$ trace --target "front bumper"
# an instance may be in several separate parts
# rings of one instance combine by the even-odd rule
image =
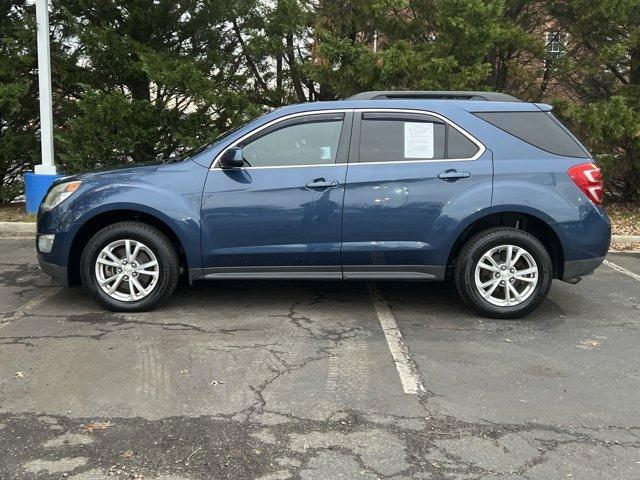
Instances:
[[[37,234],[35,244],[38,260],[42,271],[53,278],[55,282],[66,287],[70,285],[69,272],[70,256],[72,241],[77,230],[76,224],[67,224],[61,223],[56,215],[56,209],[48,211],[39,210],[37,222]],[[53,235],[54,238],[49,252],[43,251],[39,248],[39,240],[42,235]]]
[[[69,286],[68,272],[68,268],[65,266],[61,266],[51,263],[47,262],[43,260],[41,255],[39,253],[38,258],[41,270],[48,275],[57,283],[63,286]]]
[[[567,281],[592,274],[603,262],[605,258],[604,256],[600,257],[578,260],[564,262],[564,269],[562,279],[560,280]]]

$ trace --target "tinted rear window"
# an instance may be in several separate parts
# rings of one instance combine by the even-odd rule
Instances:
[[[359,162],[379,162],[460,159],[468,159],[474,157],[479,149],[477,145],[456,129],[448,125],[439,119],[428,115],[401,113],[363,113],[362,117]]]
[[[556,155],[582,158],[589,157],[588,152],[579,145],[553,115],[541,111],[539,112],[479,112],[475,114],[489,123],[526,142],[541,149]]]
[[[428,121],[418,121],[412,120],[408,122],[400,120],[379,118],[368,119],[364,117],[361,129],[360,154],[359,162],[380,162],[434,159],[443,159],[445,155],[445,124]],[[407,154],[406,147],[407,124],[411,126],[415,125],[428,127],[432,128],[431,135],[433,142],[431,150],[420,154]]]
[[[478,147],[470,140],[455,128],[449,127],[448,130],[448,143],[447,158],[458,159],[471,158],[477,153]]]

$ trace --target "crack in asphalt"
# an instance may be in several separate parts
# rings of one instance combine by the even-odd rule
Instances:
[[[235,413],[209,417],[168,417],[157,421],[138,418],[109,418],[110,427],[87,434],[83,426],[92,423],[97,419],[47,415],[44,423],[40,414],[0,414],[1,431],[0,440],[0,470],[17,479],[26,477],[20,467],[34,458],[54,458],[83,457],[89,460],[81,469],[87,471],[97,468],[107,471],[115,465],[123,466],[128,479],[137,474],[149,479],[158,474],[185,475],[192,479],[227,478],[234,479],[255,478],[278,470],[276,458],[296,459],[298,465],[286,467],[292,478],[297,478],[321,452],[344,455],[353,459],[361,470],[380,478],[427,473],[434,479],[446,479],[452,474],[464,474],[467,479],[479,479],[488,475],[525,475],[564,445],[592,446],[610,451],[614,448],[638,449],[640,441],[610,441],[575,431],[581,429],[595,432],[622,430],[626,432],[637,427],[604,426],[600,428],[574,427],[570,428],[532,423],[519,424],[473,423],[463,422],[451,417],[425,418],[421,429],[403,427],[397,422],[373,421],[356,411],[341,411],[335,420],[315,420],[288,417],[288,422],[267,426],[248,417],[240,421]],[[461,455],[448,451],[442,442],[470,438],[496,445],[507,455],[511,452],[506,437],[515,435],[533,443],[528,459],[513,468],[489,468],[480,466]],[[370,442],[382,436],[402,444],[399,461],[407,466],[385,467],[369,454]],[[54,447],[45,446],[64,432],[84,434],[88,440],[77,444],[66,441]],[[545,434],[563,435],[567,439],[539,438]],[[267,431],[272,439],[260,438],[261,431]],[[412,417],[394,416],[398,419],[416,419]],[[301,448],[296,440],[305,439]],[[51,430],[50,425],[56,425],[59,429]],[[129,456],[122,454],[128,451],[133,453]]]
[[[23,298],[32,292],[37,291],[43,288],[43,282],[48,281],[42,276],[40,268],[28,263],[23,263],[19,264],[11,264],[12,270],[0,270],[0,286],[7,287],[17,287],[21,290],[11,292],[19,298]]]
[[[269,403],[266,393],[283,377],[326,359],[342,356],[340,350],[345,341],[380,334],[359,326],[349,326],[333,320],[334,328],[325,326],[320,319],[305,315],[304,309],[326,301],[346,303],[332,292],[313,291],[311,300],[294,302],[287,306],[287,313],[270,315],[271,318],[283,318],[315,343],[311,352],[298,361],[288,361],[287,355],[294,353],[279,342],[258,341],[250,344],[222,343],[205,350],[232,353],[258,349],[266,352],[273,361],[261,379],[248,387],[256,400],[240,410],[219,415],[195,417],[175,416],[154,420],[139,418],[109,418],[113,426],[87,434],[83,426],[98,419],[46,414],[47,422],[37,413],[0,413],[0,471],[13,479],[42,478],[29,476],[23,466],[35,459],[87,458],[86,464],[75,468],[72,473],[104,471],[127,479],[139,474],[149,479],[157,475],[178,475],[186,479],[250,479],[284,470],[294,479],[302,478],[324,454],[340,467],[341,456],[352,459],[360,472],[379,478],[387,478],[422,474],[434,479],[450,479],[453,474],[469,480],[479,480],[488,476],[520,475],[525,478],[538,466],[548,461],[563,461],[558,452],[564,446],[590,447],[605,450],[604,459],[618,454],[621,447],[631,456],[640,448],[640,427],[611,425],[598,427],[572,426],[535,423],[503,423],[484,420],[469,422],[434,411],[428,395],[411,396],[407,401],[417,401],[423,412],[419,416],[379,415],[348,409],[333,412],[323,420],[311,419],[281,411]],[[208,329],[185,322],[158,322],[102,312],[77,315],[41,315],[25,314],[25,318],[62,319],[61,323],[94,325],[97,331],[86,334],[79,333],[0,337],[0,344],[38,347],[37,341],[68,339],[100,340],[108,335],[151,326],[169,332],[187,332],[199,335],[229,335],[252,330],[247,328]],[[509,465],[482,466],[469,448],[460,450],[455,443],[475,441],[485,464],[492,460],[483,450],[493,448],[509,460]],[[398,465],[392,468],[370,455],[376,440],[382,442]],[[447,330],[501,333],[514,330],[525,333],[536,328],[515,322],[493,330],[441,328]],[[68,442],[52,447],[44,445],[64,432],[85,435],[91,440],[80,444]],[[272,424],[264,421],[269,414],[281,417],[282,423]],[[286,467],[279,465],[278,459],[290,459]],[[523,455],[520,451],[522,440],[528,445]],[[392,440],[397,440],[400,450],[393,450]],[[300,438],[305,439],[302,448],[295,442]],[[266,431],[274,438],[260,436]],[[395,302],[392,307],[399,308],[402,302]]]
[[[87,339],[99,341],[109,334],[118,333],[141,326],[159,327],[166,331],[185,331],[203,334],[226,335],[232,335],[236,333],[251,330],[246,328],[234,328],[208,329],[187,323],[177,322],[159,322],[140,320],[136,320],[132,317],[124,317],[118,314],[99,312],[93,312],[85,314],[70,315],[29,314],[25,312],[21,318],[42,318],[65,319],[60,323],[84,323],[95,325],[96,333],[56,335],[52,334],[21,336],[0,336],[0,345],[20,345],[32,347],[36,347],[33,341],[42,340]],[[111,328],[107,328],[100,325],[106,325]]]

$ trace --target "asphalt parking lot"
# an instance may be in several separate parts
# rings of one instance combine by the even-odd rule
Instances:
[[[608,264],[575,286],[554,282],[549,299],[530,317],[515,322],[479,318],[462,306],[452,285],[423,283],[237,282],[200,283],[191,288],[182,287],[160,311],[129,316],[99,309],[80,289],[57,288],[38,270],[31,239],[1,239],[0,244],[0,479],[84,479],[135,478],[173,480],[210,479],[375,479],[640,479],[640,276],[640,254],[610,254]]]

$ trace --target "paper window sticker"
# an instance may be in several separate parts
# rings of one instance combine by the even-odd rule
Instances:
[[[320,147],[321,151],[321,160],[331,160],[331,147],[329,146],[323,146],[325,147]]]
[[[411,159],[416,159],[421,158],[426,159],[430,159],[434,157],[434,124],[426,122],[404,122],[404,158]]]

